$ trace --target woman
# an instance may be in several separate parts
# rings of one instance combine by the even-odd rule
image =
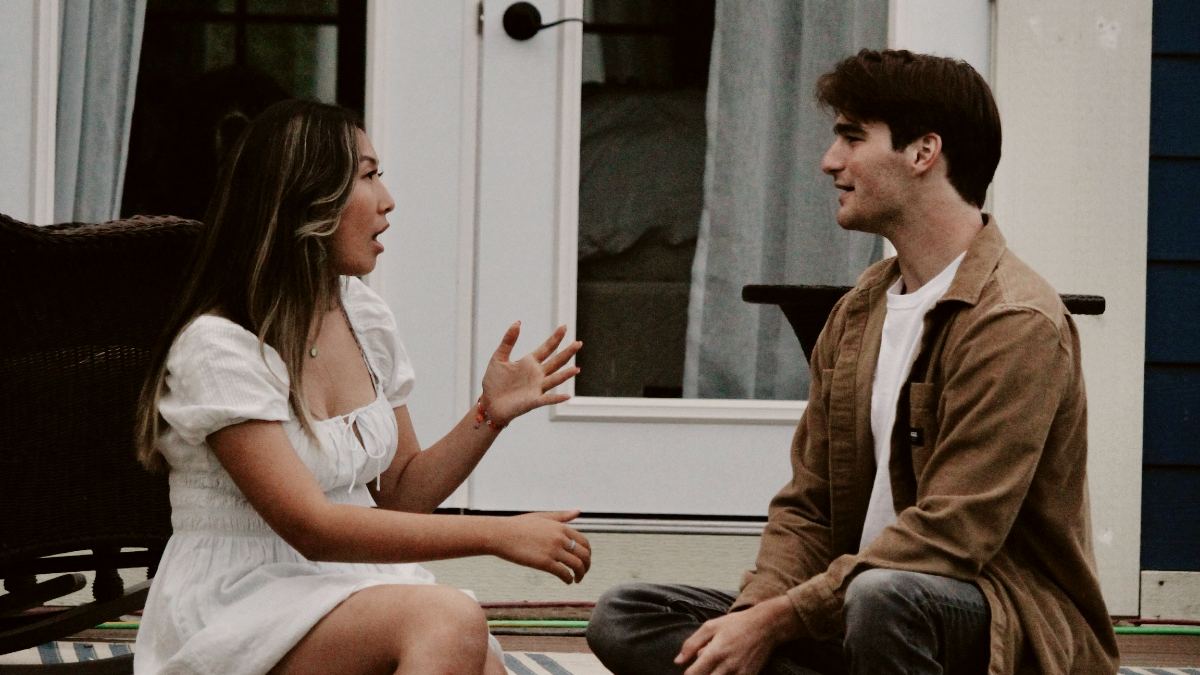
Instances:
[[[527,411],[568,398],[549,391],[579,372],[567,364],[581,343],[561,348],[563,326],[524,359],[509,361],[520,325],[510,326],[487,367],[478,404],[441,440],[421,452],[405,405],[414,377],[387,305],[356,277],[373,270],[394,201],[380,181],[379,158],[361,127],[340,107],[289,100],[272,106],[252,123],[230,156],[207,213],[208,224],[177,316],[160,346],[141,401],[138,456],[149,467],[168,465],[174,530],[152,586],[135,649],[137,673],[488,673],[505,672],[479,604],[460,590],[440,586],[416,562],[486,554],[554,574],[567,583],[581,580],[591,563],[588,540],[567,524],[578,512],[529,514],[505,518],[435,515],[430,512],[461,484],[506,424]]]

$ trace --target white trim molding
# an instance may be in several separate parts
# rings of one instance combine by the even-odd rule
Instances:
[[[58,78],[58,62],[60,35],[59,0],[39,0],[35,6],[35,23],[33,116],[30,219],[32,223],[42,225],[54,223],[56,133]]]
[[[1147,619],[1200,621],[1200,572],[1192,571],[1141,571],[1141,598],[1140,617]]]
[[[675,534],[713,534],[747,536],[758,536],[762,534],[766,520],[723,521],[719,520],[685,519],[613,518],[582,517],[572,521],[571,525],[582,532],[594,533]]]
[[[795,426],[807,405],[807,401],[779,400],[693,399],[668,399],[625,397],[576,397],[552,407],[551,420],[621,421],[693,423],[720,423],[771,424]]]
[[[555,201],[557,253],[554,282],[557,289],[557,324],[566,324],[571,332],[566,339],[573,339],[574,328],[577,324],[577,298],[578,246],[581,122],[581,101],[583,42],[582,28],[580,22],[569,22],[559,27],[558,34],[560,54],[558,76],[558,101],[559,113],[557,117],[556,168],[558,182]],[[559,4],[560,17],[582,17],[582,0],[561,0]],[[573,378],[562,387],[563,391],[573,394],[575,384]]]

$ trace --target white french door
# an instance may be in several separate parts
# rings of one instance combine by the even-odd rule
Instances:
[[[578,508],[594,513],[721,515],[764,515],[768,501],[789,477],[788,446],[803,405],[799,402],[577,397],[566,403],[532,413],[509,428],[469,481],[469,507],[484,510],[520,510]],[[523,335],[517,351],[526,351],[558,324],[577,325],[576,298],[582,33],[578,21],[547,28],[525,42],[512,39],[502,29],[502,15],[512,3],[505,0],[484,1],[480,55],[474,362],[484,364],[505,328],[515,319],[523,321]],[[581,0],[536,0],[544,22],[582,15]]]

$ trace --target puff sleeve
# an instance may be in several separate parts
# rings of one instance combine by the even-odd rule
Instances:
[[[159,403],[159,412],[168,425],[186,442],[195,445],[203,444],[208,435],[225,427],[249,420],[284,421],[290,418],[288,376],[283,361],[271,346],[260,348],[257,336],[232,321],[211,315],[202,315],[185,327],[177,337],[167,356],[166,389]]]
[[[406,351],[399,334],[395,319],[386,302],[363,282],[355,277],[346,277],[343,295],[344,306],[366,354],[368,361],[380,380],[384,394],[392,407],[405,405],[414,386],[415,376]]]

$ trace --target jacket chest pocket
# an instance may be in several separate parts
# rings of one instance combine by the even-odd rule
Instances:
[[[933,384],[926,382],[916,382],[909,385],[909,401],[907,439],[912,452],[912,468],[915,477],[919,478],[932,453],[937,434],[936,413],[937,403]]]

